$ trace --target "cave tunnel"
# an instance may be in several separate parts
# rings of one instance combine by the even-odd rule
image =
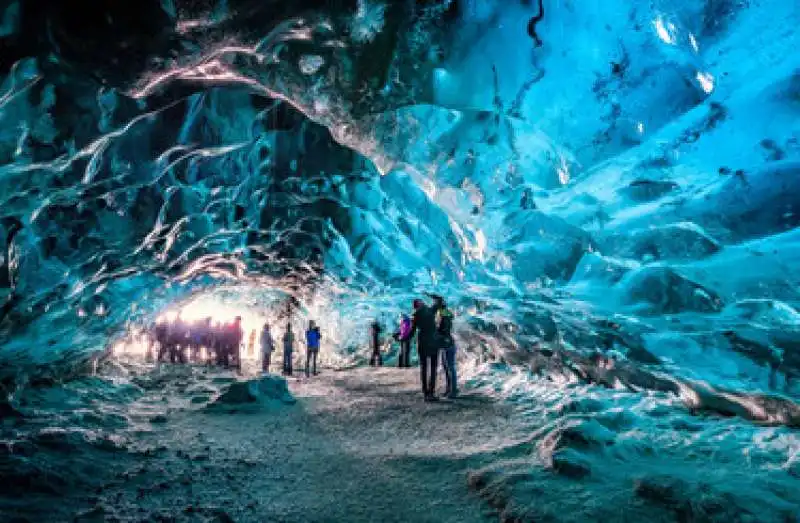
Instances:
[[[800,521],[800,54],[800,8],[784,0],[579,1],[569,0],[3,0],[0,14],[0,522],[369,522]]]

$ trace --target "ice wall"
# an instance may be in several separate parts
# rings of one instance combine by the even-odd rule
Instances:
[[[305,305],[341,303],[342,330],[357,329],[372,316],[397,312],[422,290],[446,294],[459,309],[461,339],[473,354],[605,384],[678,391],[701,380],[714,390],[798,392],[790,379],[798,368],[797,257],[798,110],[797,5],[782,1],[580,2],[429,1],[412,3],[363,0],[334,4],[309,2],[226,2],[201,8],[188,2],[146,2],[136,7],[78,2],[71,11],[55,1],[13,2],[2,10],[3,80],[0,96],[0,238],[5,249],[0,272],[0,359],[8,382],[97,348],[130,321],[144,321],[162,305],[223,283],[275,289],[297,296]],[[94,29],[86,33],[82,8],[93,13]],[[736,399],[722,407],[739,413]]]

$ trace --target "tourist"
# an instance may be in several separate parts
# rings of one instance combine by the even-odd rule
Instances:
[[[265,322],[260,335],[260,343],[262,355],[262,371],[268,373],[270,368],[272,352],[275,350],[273,337],[272,337],[269,324]]]
[[[317,376],[317,360],[320,347],[321,334],[319,329],[312,319],[309,323],[309,327],[306,333],[307,348],[306,369],[306,377],[310,375],[311,371],[310,367],[313,361],[313,374]]]
[[[153,331],[153,336],[158,346],[158,350],[156,360],[157,364],[163,361],[164,357],[167,353],[169,345],[169,326],[167,322],[162,319],[156,322]]]
[[[380,336],[382,329],[377,319],[371,324],[371,343],[372,353],[370,361],[370,366],[382,366],[383,363],[380,351]]]
[[[286,331],[283,337],[283,375],[290,376],[292,375],[292,362],[294,343],[294,336],[292,332],[291,324],[287,323]]]
[[[185,321],[179,315],[172,323],[169,327],[168,337],[169,355],[171,363],[186,363],[185,356],[185,349],[188,342],[188,327]]]
[[[232,323],[224,326],[224,332],[222,345],[220,349],[222,360],[220,364],[225,367],[230,367],[232,358],[235,358],[235,365],[240,368],[241,366],[241,361],[240,349],[243,337],[242,320],[241,316],[237,316]]]
[[[255,349],[256,331],[255,329],[251,329],[247,344],[247,351],[248,357],[254,356]]]
[[[217,365],[222,365],[224,360],[223,353],[223,348],[225,341],[225,333],[223,325],[218,320],[214,322],[212,328],[212,334],[211,338],[213,343],[212,347]]]
[[[206,338],[205,329],[206,324],[202,321],[196,321],[189,325],[190,355],[190,361],[196,362],[200,360],[200,352]]]
[[[425,402],[438,401],[435,394],[436,384],[437,359],[439,350],[436,340],[436,306],[427,306],[421,299],[415,299],[413,303],[414,312],[412,318],[411,336],[417,333],[417,346],[420,365],[421,384]]]
[[[402,314],[398,331],[395,338],[399,341],[400,347],[398,362],[398,366],[401,368],[410,368],[411,336],[411,318],[406,314]]]
[[[438,309],[437,316],[437,341],[439,349],[443,354],[442,361],[446,379],[446,397],[453,398],[457,397],[458,392],[457,385],[457,376],[455,356],[456,354],[456,345],[452,333],[454,315],[447,306],[443,299],[436,300],[436,305]]]
[[[203,340],[202,344],[205,349],[205,355],[207,363],[211,364],[211,356],[213,352],[215,344],[216,334],[215,327],[213,323],[213,318],[209,316],[205,318],[203,329]]]

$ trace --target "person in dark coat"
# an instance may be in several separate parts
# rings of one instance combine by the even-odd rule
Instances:
[[[156,360],[156,362],[162,362],[169,349],[169,324],[164,320],[158,320],[153,330],[154,332],[153,336],[155,341],[158,345],[158,350]],[[151,355],[151,352],[147,353]]]
[[[291,376],[293,371],[293,354],[295,338],[291,328],[291,324],[287,322],[286,330],[283,339],[283,375]]]
[[[428,306],[421,300],[415,299],[413,303],[414,311],[412,318],[411,336],[417,334],[417,346],[420,363],[420,369],[421,383],[425,402],[438,401],[435,394],[436,386],[436,376],[439,348],[436,336],[436,314],[438,310],[436,305]]]
[[[456,359],[456,344],[452,333],[454,316],[452,312],[447,306],[443,299],[437,304],[439,309],[437,313],[437,341],[443,356],[442,361],[446,379],[446,396],[450,398],[454,398],[458,396]]]
[[[170,362],[174,364],[178,363],[182,364],[186,363],[186,357],[185,353],[189,342],[189,328],[187,323],[179,316],[170,325],[168,330],[169,348],[169,354]]]
[[[262,372],[269,372],[272,354],[275,350],[275,342],[272,336],[269,324],[265,322],[262,329],[260,337],[260,342],[262,357]]]
[[[371,325],[371,339],[372,355],[370,361],[370,366],[382,366],[383,363],[380,351],[380,337],[382,329],[378,321],[376,319]]]

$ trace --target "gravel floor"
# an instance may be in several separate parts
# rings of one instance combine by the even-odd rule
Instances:
[[[365,368],[336,372],[330,370],[314,378],[290,378],[289,390],[298,400],[294,405],[273,405],[246,412],[209,413],[201,410],[175,410],[148,436],[158,449],[127,473],[125,481],[104,488],[97,505],[78,520],[180,521],[381,522],[464,522],[497,520],[497,516],[467,487],[466,474],[523,437],[524,430],[514,425],[511,408],[479,395],[466,395],[456,400],[431,404],[422,402],[417,369]]]

